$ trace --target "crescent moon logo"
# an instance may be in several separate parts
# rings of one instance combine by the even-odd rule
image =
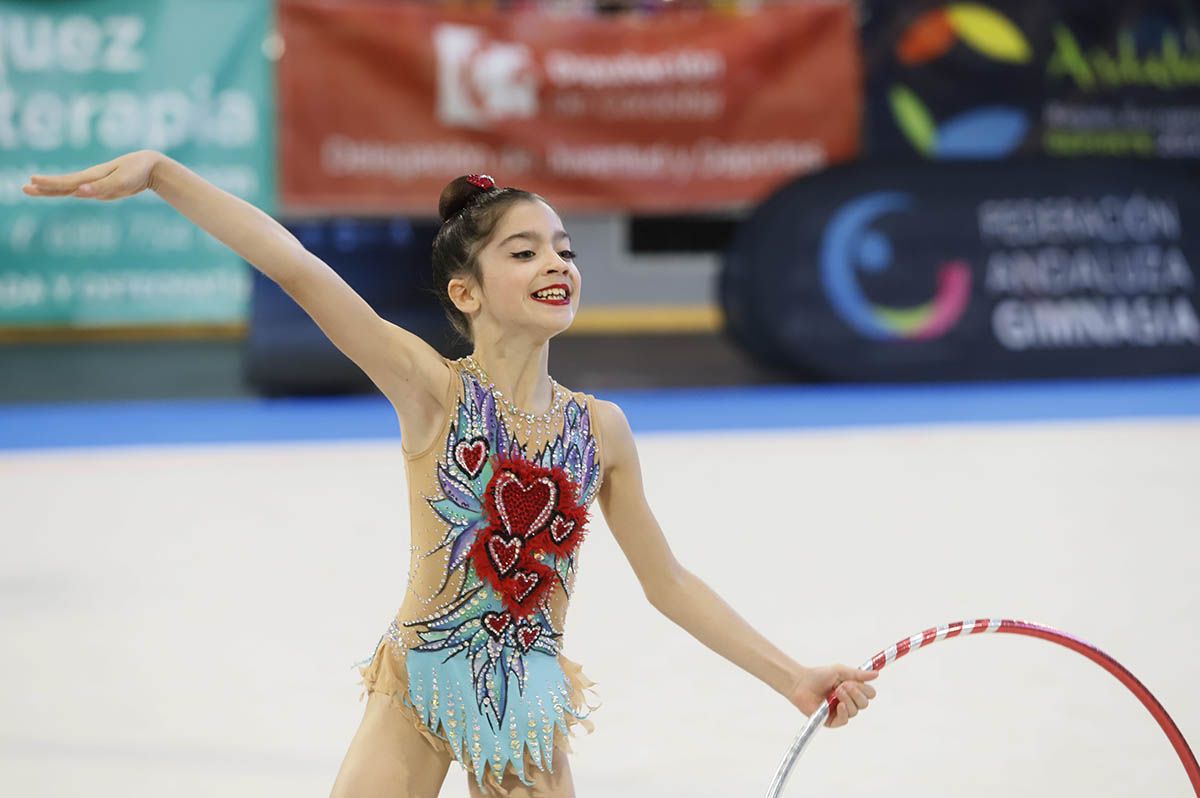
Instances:
[[[862,290],[857,275],[858,271],[883,272],[892,265],[893,253],[890,238],[870,226],[883,216],[912,210],[915,204],[911,195],[901,192],[876,192],[859,197],[841,207],[826,227],[820,250],[820,268],[823,285],[833,307],[848,324],[864,336],[878,340],[930,340],[941,336],[953,327],[965,312],[970,297],[971,271],[964,260],[947,260],[938,267],[936,292],[929,302],[914,307],[892,307],[872,303]]]

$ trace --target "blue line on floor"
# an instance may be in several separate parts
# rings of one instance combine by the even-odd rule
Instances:
[[[786,386],[606,391],[600,396],[620,404],[636,432],[756,429],[1141,418],[1200,417],[1200,377],[1114,380],[901,386]],[[78,404],[0,405],[0,450],[75,447],[399,438],[398,422],[389,403],[380,396],[338,398],[253,400],[173,400]]]

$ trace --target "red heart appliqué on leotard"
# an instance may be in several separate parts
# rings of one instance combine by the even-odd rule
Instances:
[[[465,473],[472,479],[476,478],[481,472],[487,456],[489,445],[488,439],[481,437],[477,437],[467,441],[459,441],[454,448],[454,457],[456,462]]]
[[[556,514],[550,523],[549,532],[550,537],[555,543],[560,545],[564,542],[574,529],[576,525],[575,521],[566,518],[560,514]]]
[[[520,539],[515,537],[505,537],[501,535],[493,535],[486,543],[487,551],[498,574],[502,577],[507,575],[516,565],[522,549],[522,543]]]
[[[478,533],[469,555],[478,576],[493,589],[515,621],[528,618],[542,608],[558,583],[554,575],[565,563],[567,568],[584,535],[587,518],[587,509],[577,504],[577,487],[563,466],[547,467],[522,457],[497,454],[492,462],[495,469],[483,493],[489,525]]]
[[[527,652],[539,638],[542,630],[540,626],[521,623],[518,627],[516,633],[517,639],[522,651]]]
[[[500,613],[488,611],[482,617],[482,624],[492,637],[498,640],[502,639],[504,633],[511,623],[511,616],[508,612]]]
[[[527,598],[536,588],[541,581],[540,577],[535,573],[519,570],[513,575],[512,579],[516,586],[515,597],[518,602],[524,602]]]
[[[528,540],[544,527],[558,500],[558,487],[553,480],[544,476],[538,477],[529,484],[524,484],[515,473],[505,470],[495,478],[495,503],[502,522],[508,532]]]

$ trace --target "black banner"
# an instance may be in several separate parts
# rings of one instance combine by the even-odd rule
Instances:
[[[721,297],[732,336],[766,363],[795,368],[814,378],[852,380],[993,379],[1028,377],[1143,375],[1200,371],[1200,298],[1196,270],[1200,260],[1200,198],[1194,178],[1160,162],[1048,160],[944,164],[852,164],[795,182],[770,197],[739,229],[726,257],[721,279]]]
[[[864,5],[863,45],[868,87],[866,154],[920,156],[936,160],[1005,158],[1014,155],[1087,156],[1200,159],[1200,12],[1192,0],[999,0],[983,3],[874,0]]]

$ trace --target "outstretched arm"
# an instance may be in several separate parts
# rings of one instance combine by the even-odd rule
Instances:
[[[703,644],[770,686],[807,714],[811,714],[836,686],[840,699],[836,715],[831,717],[828,726],[842,726],[873,698],[876,690],[862,682],[875,678],[876,674],[842,665],[805,668],[756,631],[708,585],[676,560],[646,500],[636,447],[629,424],[619,406],[601,400],[598,415],[609,468],[598,497],[605,519],[632,567],[650,604]]]
[[[444,395],[449,375],[437,353],[420,338],[383,319],[329,266],[304,248],[294,236],[270,216],[249,203],[214,186],[184,166],[157,151],[143,150],[68,175],[34,176],[24,190],[29,196],[73,196],[87,199],[116,200],[150,188],[184,216],[201,227],[282,287],[313,319],[337,347],[355,362],[396,406],[428,402],[430,397],[438,401]]]

